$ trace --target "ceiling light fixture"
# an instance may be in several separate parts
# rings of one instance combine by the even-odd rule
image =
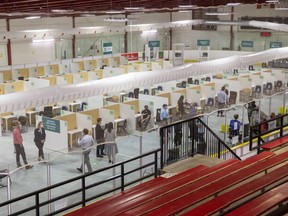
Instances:
[[[28,16],[30,17],[25,17],[25,19],[38,19],[42,17],[40,16]]]
[[[53,38],[49,38],[51,39],[33,39],[32,41],[33,43],[46,42],[53,42],[56,40]]]
[[[82,14],[79,16],[86,17],[94,17],[96,15],[94,14],[90,14],[86,13],[88,14]]]
[[[146,8],[144,7],[125,7],[124,9],[129,11],[130,10],[143,10]]]
[[[153,30],[146,30],[142,31],[142,34],[148,34],[153,33],[157,33],[157,30],[155,29]]]
[[[234,3],[227,3],[227,6],[237,6],[241,4],[242,3],[236,2]]]
[[[112,11],[107,11],[104,13],[109,14],[118,14],[125,13],[125,11],[116,11],[110,10]]]
[[[275,10],[288,10],[288,7],[278,7],[280,8],[275,8]]]
[[[196,7],[198,5],[179,5],[178,8],[189,8]]]
[[[231,15],[231,13],[227,12],[209,12],[205,13],[205,15],[212,16],[220,16]]]
[[[111,17],[103,19],[104,22],[126,22],[129,20],[126,18],[114,18]]]
[[[63,13],[72,12],[75,10],[68,9],[70,10],[60,9],[52,9],[51,12],[58,13]]]
[[[278,3],[280,1],[278,0],[266,0],[266,3]]]

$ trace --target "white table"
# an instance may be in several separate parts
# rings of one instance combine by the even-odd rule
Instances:
[[[69,108],[71,112],[76,112],[78,108],[82,107],[81,106],[81,103],[79,102],[72,102],[74,103],[69,103]]]
[[[2,116],[2,120],[5,120],[5,130],[8,131],[8,122],[10,119],[14,120],[12,119],[17,120],[17,116],[13,115],[8,115],[6,116]]]
[[[26,113],[26,117],[27,117],[29,122],[29,126],[32,126],[32,120],[34,123],[35,121],[35,115],[39,113],[39,111],[27,111]],[[33,120],[32,116],[33,117],[34,114],[34,121]]]

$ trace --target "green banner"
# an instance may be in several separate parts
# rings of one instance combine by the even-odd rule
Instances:
[[[210,40],[197,40],[197,46],[210,46]]]
[[[156,47],[160,47],[160,41],[149,41],[148,44],[149,47],[152,48]]]
[[[103,43],[103,55],[112,54],[113,52],[113,50],[112,43],[110,42],[106,43]]]
[[[253,41],[241,41],[241,47],[248,47],[252,48],[253,46]]]
[[[58,120],[45,117],[42,117],[43,125],[45,129],[45,130],[54,132],[59,133],[60,133],[60,121]]]
[[[281,48],[282,46],[282,42],[270,42],[270,48]]]

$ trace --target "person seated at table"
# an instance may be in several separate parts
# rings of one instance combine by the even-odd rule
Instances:
[[[145,105],[144,108],[144,110],[142,110],[141,115],[140,122],[139,120],[138,124],[141,129],[143,124],[144,126],[143,130],[144,129],[146,129],[149,122],[150,122],[151,116],[151,112],[148,108],[148,105]]]
[[[236,114],[234,115],[234,119],[231,120],[229,126],[229,138],[231,139],[236,136],[238,136],[238,140],[240,143],[241,139],[240,130],[242,123],[238,120],[239,116],[240,115]]]
[[[177,102],[178,110],[178,112],[180,112],[182,116],[185,114],[184,101],[184,97],[182,94]]]
[[[197,104],[195,103],[191,103],[187,114],[187,118],[191,118],[195,116],[197,113],[197,108],[196,110]]]
[[[168,106],[167,104],[163,104],[160,112],[160,118],[162,122],[165,118],[166,119],[168,120],[169,119]]]

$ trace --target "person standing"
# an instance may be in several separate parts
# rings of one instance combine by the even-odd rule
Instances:
[[[113,127],[113,123],[111,122],[109,122],[107,128],[104,133],[105,141],[106,142],[105,147],[105,151],[108,157],[109,161],[109,163],[115,163],[115,156],[118,152],[118,148],[115,141],[116,140],[115,131]]]
[[[18,168],[22,166],[20,162],[20,154],[26,167],[26,169],[29,169],[33,167],[33,165],[28,164],[26,157],[25,150],[23,144],[23,139],[20,131],[21,123],[18,121],[17,120],[15,127],[15,129],[13,131],[13,140],[16,153],[16,160],[17,168]]]
[[[165,118],[166,119],[168,120],[169,119],[168,106],[167,104],[163,104],[160,112],[160,118],[162,122]]]
[[[43,149],[44,143],[46,139],[46,135],[45,130],[43,127],[43,123],[40,121],[34,131],[34,140],[35,144],[39,150],[38,155],[38,161],[44,160],[44,156]]]
[[[181,95],[177,102],[178,107],[178,111],[180,112],[183,117],[185,113],[184,102],[184,97],[185,96]]]
[[[84,157],[84,164],[82,163],[80,168],[77,168],[78,171],[82,173],[83,169],[82,171],[83,167],[85,170],[85,164],[86,164],[88,171],[88,172],[92,172],[92,168],[91,166],[90,159],[89,155],[91,151],[91,147],[95,144],[95,142],[93,138],[89,133],[88,129],[84,128],[83,131],[83,137],[78,139],[78,145],[81,146],[84,151],[83,153]]]
[[[96,126],[95,131],[97,145],[96,152],[96,157],[102,158],[104,154],[104,145],[98,145],[100,144],[104,142],[105,142],[104,137],[104,130],[101,124],[102,124],[102,118],[99,118],[98,117]]]
[[[217,95],[218,105],[218,109],[221,109],[218,112],[217,116],[220,117],[218,116],[224,117],[223,112],[222,108],[223,109],[224,108],[227,101],[227,96],[225,92],[225,86],[223,86],[220,91],[219,91]]]

